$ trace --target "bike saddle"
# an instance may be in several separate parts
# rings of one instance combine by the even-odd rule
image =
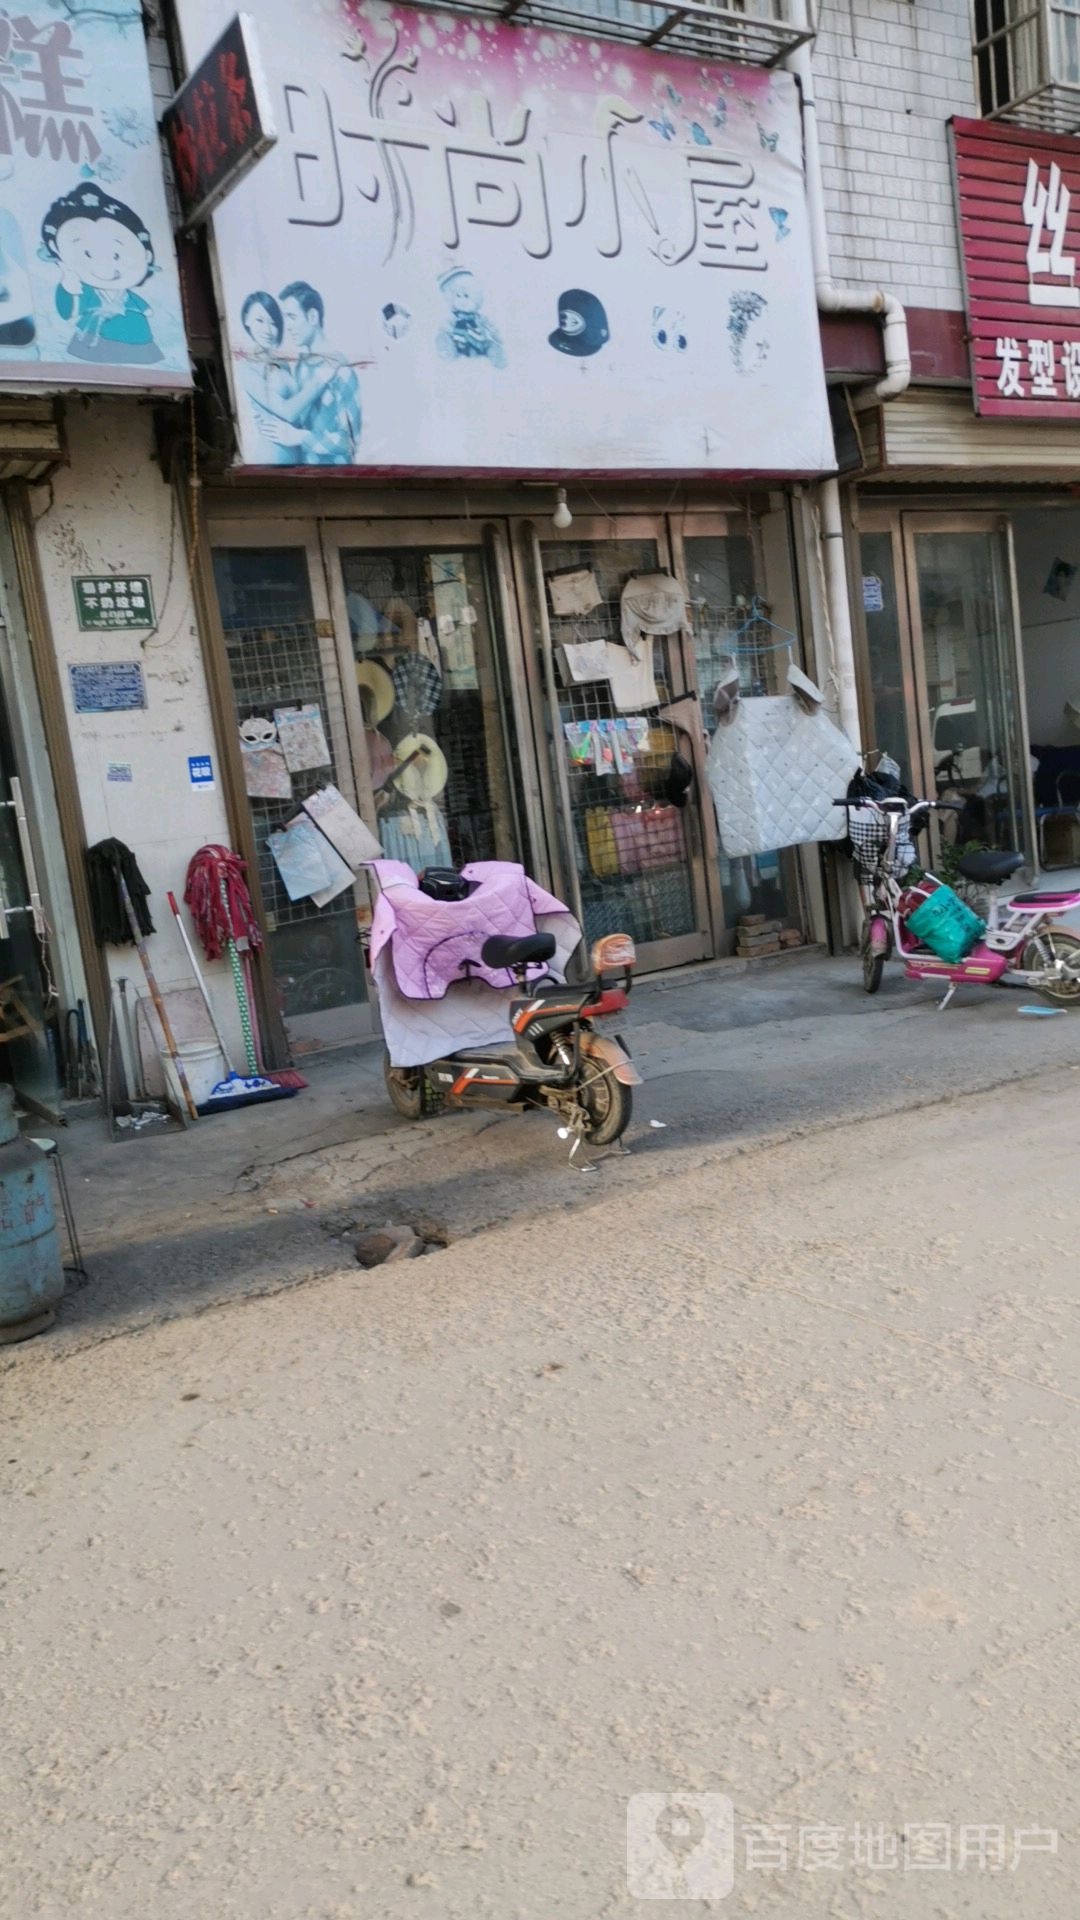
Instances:
[[[1024,857],[1020,852],[984,850],[960,857],[956,862],[956,869],[962,876],[973,881],[994,885],[1004,882],[1024,865]]]
[[[535,933],[527,936],[513,937],[496,935],[486,938],[481,950],[481,958],[484,965],[494,970],[514,967],[533,962],[546,962],[554,956],[556,949],[556,937],[547,933]]]

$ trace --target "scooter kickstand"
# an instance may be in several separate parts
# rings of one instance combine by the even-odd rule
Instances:
[[[959,983],[954,980],[950,984],[943,998],[939,1004],[938,1011],[945,1011],[949,1006],[956,992]]]

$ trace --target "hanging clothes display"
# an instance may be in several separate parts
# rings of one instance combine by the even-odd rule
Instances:
[[[620,623],[623,642],[636,659],[643,651],[643,638],[677,633],[685,623],[685,598],[679,582],[670,574],[658,573],[634,576],[627,580],[621,594]]]
[[[847,737],[822,709],[819,690],[795,669],[786,694],[740,699],[726,725],[716,727],[705,764],[723,850],[729,858],[766,852],[793,845],[842,839],[846,831],[845,812],[832,803],[844,791],[858,764],[858,755]]]

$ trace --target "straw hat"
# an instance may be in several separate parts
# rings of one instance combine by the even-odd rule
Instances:
[[[421,805],[436,800],[445,789],[448,779],[448,766],[444,755],[432,736],[422,733],[412,733],[404,737],[396,746],[395,753],[401,770],[394,778],[393,784],[402,795],[413,804]]]
[[[395,702],[395,694],[393,682],[387,670],[377,660],[365,659],[356,664],[356,677],[367,724],[376,726],[391,713]],[[362,697],[366,689],[371,699],[365,702]]]

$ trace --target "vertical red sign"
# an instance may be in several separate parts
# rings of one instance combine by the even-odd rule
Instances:
[[[1004,127],[995,122],[956,120],[952,123],[959,230],[964,270],[976,411],[986,416],[1065,420],[1080,418],[1080,140]]]

